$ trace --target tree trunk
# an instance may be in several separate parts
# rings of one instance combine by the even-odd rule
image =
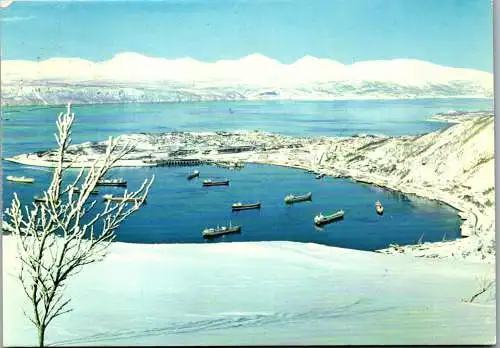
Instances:
[[[46,327],[45,326],[41,326],[39,327],[38,328],[38,342],[40,347],[44,347],[44,341],[45,331]]]

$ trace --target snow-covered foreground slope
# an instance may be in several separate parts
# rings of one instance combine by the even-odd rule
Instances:
[[[480,286],[480,278],[490,279],[495,265],[466,263],[451,259],[432,260],[348,250],[318,245],[287,242],[261,242],[257,243],[224,243],[205,245],[146,245],[114,243],[109,256],[101,263],[90,265],[70,282],[68,289],[74,311],[55,320],[47,333],[47,343],[53,345],[182,345],[223,344],[227,345],[250,344],[495,344],[495,308],[494,293],[485,293],[472,303],[462,302],[462,298],[470,298]],[[23,316],[20,306],[25,302],[16,279],[8,275],[15,267],[15,241],[10,237],[3,237],[4,307],[4,344],[8,346],[36,344],[36,331]]]
[[[149,57],[134,53],[122,53],[107,61],[94,62],[76,58],[54,58],[38,62],[32,61],[10,60],[2,61],[2,102],[8,104],[59,104],[68,102],[81,103],[198,101],[203,100],[288,99],[304,100],[331,99],[371,99],[461,97],[493,97],[493,74],[476,70],[445,67],[428,62],[411,59],[402,59],[358,62],[350,65],[345,65],[335,61],[307,56],[291,64],[283,64],[278,61],[259,54],[255,54],[236,60],[223,60],[212,63],[202,62],[189,58],[171,60]]]

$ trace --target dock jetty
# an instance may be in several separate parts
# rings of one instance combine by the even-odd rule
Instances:
[[[192,158],[173,158],[171,159],[155,159],[143,160],[144,163],[149,164],[153,164],[157,166],[194,166],[204,164],[208,163],[207,162],[200,159]]]

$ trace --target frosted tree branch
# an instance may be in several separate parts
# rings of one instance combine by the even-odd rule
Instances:
[[[85,265],[102,260],[115,236],[115,232],[126,218],[140,209],[148,194],[155,177],[147,180],[136,191],[124,193],[124,198],[137,198],[133,203],[129,201],[107,202],[101,211],[95,211],[96,201],[89,202],[89,197],[97,184],[116,163],[120,159],[134,149],[130,143],[118,147],[118,139],[109,138],[105,154],[96,160],[87,168],[82,168],[70,185],[63,189],[63,179],[66,171],[73,163],[67,160],[66,155],[71,142],[71,130],[75,116],[69,103],[65,112],[59,114],[56,122],[57,132],[55,138],[58,145],[57,156],[57,164],[50,184],[47,190],[43,192],[44,202],[22,207],[19,198],[15,193],[10,206],[5,213],[13,230],[12,234],[17,242],[17,251],[20,264],[17,277],[21,283],[25,294],[30,301],[31,315],[25,310],[25,315],[37,328],[39,345],[43,346],[47,326],[56,318],[72,310],[69,306],[71,299],[64,296],[66,283],[69,277],[78,273]],[[79,193],[75,193],[75,188],[79,188]]]

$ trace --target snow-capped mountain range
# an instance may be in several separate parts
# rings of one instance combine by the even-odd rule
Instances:
[[[450,97],[484,97],[489,98],[493,96],[493,74],[477,70],[446,67],[428,62],[410,59],[367,61],[347,65],[331,60],[306,56],[291,64],[285,64],[257,53],[237,60],[222,60],[212,63],[201,62],[191,58],[173,59],[154,58],[134,53],[120,53],[108,61],[94,62],[77,58],[54,58],[42,61],[4,60],[1,68],[3,104],[56,104],[71,101],[77,103],[189,101],[208,100],[287,99],[303,100],[439,98]]]

